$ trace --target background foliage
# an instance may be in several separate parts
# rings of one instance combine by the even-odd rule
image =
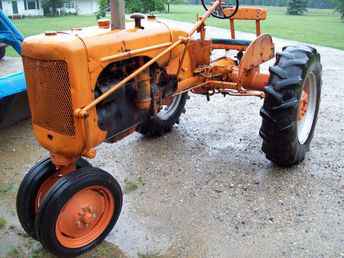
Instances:
[[[109,10],[109,4],[108,0],[98,0],[98,10],[96,14],[97,19],[107,16],[106,15],[107,10]]]
[[[291,15],[301,15],[305,12],[307,11],[308,0],[289,0],[288,3],[287,13]]]
[[[127,12],[138,12],[149,13],[155,11],[156,11],[160,12],[165,11],[165,5],[167,4],[167,0],[126,0],[125,3]]]
[[[344,0],[332,0],[336,6],[336,10],[341,14],[341,17],[344,21]]]

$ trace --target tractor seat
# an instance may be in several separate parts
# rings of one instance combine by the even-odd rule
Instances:
[[[212,39],[212,43],[218,45],[216,44],[223,45],[227,45],[231,46],[235,45],[238,46],[249,46],[251,43],[251,41],[247,40],[228,39]]]

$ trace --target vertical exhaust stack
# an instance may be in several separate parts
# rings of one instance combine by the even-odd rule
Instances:
[[[125,1],[123,0],[110,0],[111,14],[111,28],[114,29],[125,29]]]

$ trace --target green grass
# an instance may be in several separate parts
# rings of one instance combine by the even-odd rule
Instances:
[[[73,28],[81,27],[92,26],[96,25],[96,21],[97,21],[95,16],[66,16],[62,17],[48,17],[26,18],[18,20],[14,20],[14,23],[19,30],[25,37],[38,34],[47,31],[58,31],[67,30]],[[16,52],[11,48],[7,48],[7,56],[17,56]]]
[[[0,229],[6,228],[5,227],[7,223],[6,219],[2,217],[0,217]]]
[[[14,20],[14,22],[17,27],[24,35],[24,36],[28,36],[38,34],[50,30],[59,31],[73,28],[82,27],[96,25],[96,21],[97,21],[95,16],[65,16],[63,17],[48,17],[30,18],[26,18],[18,20]]]
[[[299,41],[314,44],[332,47],[340,49],[344,49],[344,24],[333,10],[310,9],[304,16],[294,16],[286,15],[285,8],[281,7],[268,7],[269,11],[268,19],[262,23],[262,28],[263,32],[268,33],[276,37]],[[193,5],[172,5],[170,14],[160,14],[159,16],[165,18],[188,22],[194,22],[196,19],[196,15],[198,12],[201,16],[204,11],[201,6]],[[247,21],[236,21],[236,29],[240,31],[249,32],[255,32],[255,22]],[[207,24],[210,25],[222,28],[229,28],[229,21],[212,18],[208,20]]]
[[[311,9],[305,16],[289,16],[285,14],[285,8],[277,7],[269,7],[269,16],[267,20],[263,22],[262,26],[263,32],[269,33],[276,37],[294,40],[309,43],[337,48],[344,49],[344,24],[333,10],[329,10]],[[65,17],[33,18],[25,18],[21,20],[15,20],[14,23],[25,36],[35,35],[50,30],[54,30],[58,31],[65,30],[76,27],[82,27],[96,25],[96,16],[63,16]],[[167,14],[159,14],[160,17],[182,21],[193,22],[196,20],[196,13],[201,15],[205,12],[202,7],[198,5],[171,5],[171,13]],[[238,31],[254,32],[255,28],[254,22],[246,21],[238,21],[236,27]],[[207,24],[223,28],[228,28],[228,21],[211,18],[207,22]],[[13,49],[8,48],[7,54],[10,56],[17,56]]]

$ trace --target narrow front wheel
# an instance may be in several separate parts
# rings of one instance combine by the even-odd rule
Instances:
[[[122,192],[120,187],[116,180],[108,173],[98,168],[90,167],[88,168],[82,168],[64,177],[54,185],[47,195],[38,213],[35,223],[36,232],[43,246],[48,250],[59,257],[73,256],[77,256],[90,250],[103,241],[115,225],[119,217],[122,206]]]
[[[46,158],[33,166],[26,174],[21,183],[17,194],[16,203],[17,215],[20,222],[25,232],[33,238],[37,239],[34,227],[34,223],[37,211],[40,207],[43,200],[50,189],[59,179],[57,171],[55,167],[50,158]],[[87,167],[91,167],[91,165],[86,159],[81,158],[77,161],[76,166],[78,168]]]

